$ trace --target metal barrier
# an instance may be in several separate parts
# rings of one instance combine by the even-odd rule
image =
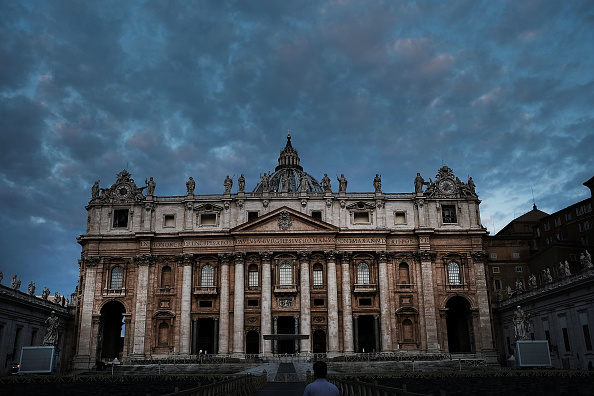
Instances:
[[[258,376],[247,375],[241,376],[190,389],[181,391],[176,388],[174,393],[167,394],[162,396],[178,396],[182,395],[193,396],[250,396],[258,389],[263,388],[267,382],[266,374]]]
[[[422,394],[409,392],[407,391],[405,386],[401,389],[379,385],[376,383],[370,383],[358,381],[349,381],[330,378],[328,380],[337,386],[342,396],[427,396]]]

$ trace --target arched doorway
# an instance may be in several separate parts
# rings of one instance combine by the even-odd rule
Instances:
[[[123,350],[124,340],[124,331],[123,320],[125,311],[125,307],[119,301],[111,301],[104,305],[100,312],[100,321],[99,330],[100,338],[98,355],[100,359],[108,360],[112,360],[117,357],[121,359],[121,354]]]
[[[470,308],[470,303],[464,297],[456,296],[448,300],[446,304],[447,311],[446,320],[449,350],[450,353],[471,353],[475,352],[472,314]]]
[[[326,333],[322,330],[316,330],[313,334],[313,353],[326,353]]]
[[[256,355],[259,354],[259,336],[258,332],[254,330],[251,330],[247,332],[246,337],[246,354],[252,354]]]

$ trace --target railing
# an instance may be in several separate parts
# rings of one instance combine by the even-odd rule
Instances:
[[[358,381],[349,381],[330,378],[328,380],[338,387],[341,396],[414,396],[418,395],[420,396],[423,394],[408,392],[405,384],[402,389],[395,388],[379,385],[376,383],[369,383]]]
[[[275,284],[274,287],[274,292],[277,293],[297,293],[297,285],[295,284],[287,285]]]
[[[354,287],[354,292],[357,293],[372,293],[377,291],[377,285],[375,284],[355,284]]]
[[[324,198],[328,196],[335,198],[373,199],[377,196],[374,192],[348,192],[343,195],[333,191],[330,195],[324,192],[308,192],[305,196],[312,198]],[[193,199],[197,201],[204,201],[208,200],[213,201],[219,201],[230,196],[232,198],[238,199],[245,198],[260,198],[264,196],[264,193],[260,192],[244,192],[242,197],[237,194],[238,193],[228,195],[222,194],[194,194]],[[286,197],[293,197],[298,198],[302,196],[300,192],[277,192],[269,191],[266,196],[267,198]],[[154,196],[153,199],[157,202],[181,202],[186,199],[186,195],[182,196]],[[410,199],[416,195],[412,193],[382,193],[382,196],[387,199]]]
[[[209,295],[217,294],[217,287],[215,286],[195,286],[194,289],[194,294]]]
[[[190,389],[181,391],[175,388],[175,392],[163,396],[177,396],[181,395],[194,396],[250,396],[258,389],[263,388],[267,382],[266,374],[258,376],[247,375],[245,376],[241,376]]]

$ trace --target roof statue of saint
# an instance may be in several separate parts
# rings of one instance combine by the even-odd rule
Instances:
[[[323,193],[324,191],[321,185],[314,177],[303,171],[297,151],[291,144],[291,137],[289,133],[287,136],[287,142],[285,148],[280,153],[278,160],[278,165],[273,173],[268,175],[268,192],[280,192],[297,193],[304,192]],[[263,183],[260,181],[253,191],[255,193],[260,193],[264,192]],[[302,190],[301,186],[302,182],[307,182],[307,188]]]

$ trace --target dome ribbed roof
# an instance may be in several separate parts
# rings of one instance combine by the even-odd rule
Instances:
[[[301,180],[307,180],[307,192],[313,192],[322,193],[323,189],[320,184],[315,178],[303,171],[303,169],[300,165],[300,159],[297,150],[291,145],[291,136],[287,135],[287,143],[284,149],[280,151],[279,163],[274,172],[268,175],[269,192],[301,192]],[[252,192],[263,193],[262,180]],[[287,186],[282,185],[287,183]]]

